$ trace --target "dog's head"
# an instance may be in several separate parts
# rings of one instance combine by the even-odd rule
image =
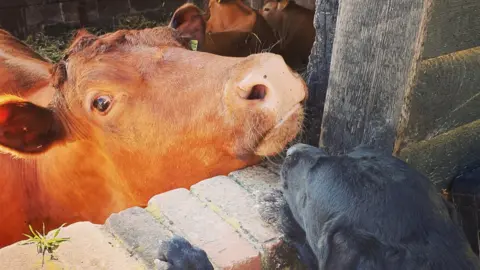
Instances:
[[[319,257],[329,257],[328,253],[337,253],[337,262],[348,269],[366,257],[388,257],[382,264],[391,264],[387,261],[402,261],[416,252],[423,252],[426,260],[431,259],[432,252],[453,248],[467,250],[469,247],[459,229],[452,221],[452,217],[446,202],[435,190],[427,178],[397,158],[383,154],[365,146],[358,147],[346,155],[340,156],[330,156],[321,149],[298,143],[288,150],[281,172],[285,198],[296,221],[305,231],[310,244]],[[345,260],[345,256],[358,259]],[[342,257],[342,250],[349,253]]]

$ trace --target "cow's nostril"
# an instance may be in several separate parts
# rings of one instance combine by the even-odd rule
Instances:
[[[264,99],[267,93],[267,88],[266,86],[261,84],[256,84],[258,85],[254,85],[251,90],[250,93],[247,98],[249,100],[259,100]]]

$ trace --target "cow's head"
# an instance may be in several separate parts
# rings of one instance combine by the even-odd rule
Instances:
[[[283,11],[284,11],[287,6],[294,1],[286,0],[282,0],[278,1],[266,1],[264,2],[264,6],[262,8],[259,12],[267,21],[270,25],[281,25],[282,18],[284,15]]]
[[[289,69],[280,56],[266,53],[242,58],[230,58],[191,50],[190,41],[203,39],[204,25],[188,14],[188,9],[183,12],[177,12],[170,27],[160,27],[142,30],[122,30],[99,37],[81,30],[67,50],[65,58],[53,68],[52,82],[57,90],[49,107],[41,107],[15,96],[1,96],[0,101],[0,145],[3,150],[19,156],[38,155],[81,141],[86,141],[119,170],[143,170],[140,174],[152,179],[162,170],[162,164],[177,166],[169,170],[182,170],[182,166],[188,167],[192,174],[191,166],[202,167],[202,177],[218,172],[215,164],[246,164],[258,161],[258,157],[276,154],[300,132],[303,115],[302,103],[306,96],[306,86],[303,80]]]
[[[254,27],[257,17],[256,12],[251,7],[247,5],[241,0],[208,0],[208,7],[205,7],[206,11],[206,15],[203,17],[207,20],[206,31],[209,33],[232,31],[250,32]]]

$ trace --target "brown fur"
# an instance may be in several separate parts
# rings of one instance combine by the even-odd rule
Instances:
[[[50,62],[36,53],[25,44],[6,31],[0,29],[0,93],[18,95],[27,99],[39,105],[47,105],[53,94],[54,90],[49,83],[50,77],[49,69],[53,66]]]
[[[283,57],[289,66],[296,70],[301,70],[305,69],[308,63],[309,57],[315,38],[315,30],[313,25],[314,11],[303,7],[290,0],[283,0],[279,2],[274,1],[266,2],[260,13],[274,30],[280,38],[281,44],[280,53]]]
[[[48,230],[65,222],[69,223],[84,220],[102,224],[110,214],[135,205],[145,206],[150,196],[176,188],[187,188],[203,179],[228,173],[260,161],[261,157],[279,152],[300,130],[303,110],[299,104],[306,98],[306,86],[299,76],[291,72],[280,57],[272,54],[260,54],[242,58],[225,57],[188,50],[185,44],[198,33],[191,21],[193,17],[184,18],[180,11],[173,20],[179,22],[174,28],[164,27],[141,30],[123,30],[97,37],[86,32],[79,33],[66,53],[66,57],[53,68],[52,82],[57,89],[49,107],[36,106],[17,96],[0,95],[0,151],[11,154],[0,155],[1,186],[0,201],[0,247],[22,239],[29,223],[38,229],[44,221]],[[112,105],[104,114],[92,108],[93,101],[98,95],[111,97]],[[259,99],[249,99],[249,90],[255,85],[266,85],[266,96]]]
[[[244,56],[265,51],[277,53],[279,48],[279,44],[278,39],[269,25],[261,15],[255,10],[245,4],[240,0],[232,0],[219,2],[216,0],[210,0],[207,9],[207,14],[203,17],[206,21],[206,29],[207,37],[204,51],[226,56]]]

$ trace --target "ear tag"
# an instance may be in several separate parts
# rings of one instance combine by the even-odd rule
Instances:
[[[190,40],[189,44],[190,46],[192,51],[197,51],[198,44],[198,40]]]

